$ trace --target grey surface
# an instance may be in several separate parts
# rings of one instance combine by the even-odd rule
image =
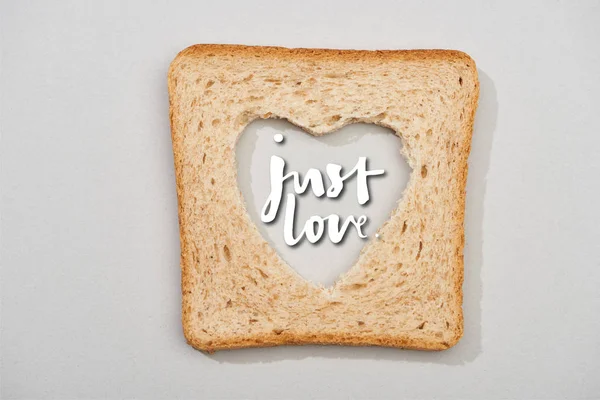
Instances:
[[[316,284],[331,286],[356,263],[361,249],[371,240],[378,240],[376,234],[379,227],[388,219],[398,203],[407,184],[412,171],[400,152],[402,146],[401,139],[390,130],[373,124],[352,124],[328,135],[317,137],[307,134],[301,129],[284,120],[258,120],[248,125],[240,137],[236,149],[238,184],[245,201],[247,211],[261,234],[286,262],[304,278]],[[288,246],[284,239],[285,214],[287,209],[287,194],[294,193],[291,178],[285,182],[283,195],[276,219],[267,225],[260,220],[261,211],[271,191],[269,167],[272,154],[285,160],[285,175],[297,170],[303,180],[309,168],[319,169],[323,178],[325,191],[329,185],[326,169],[328,162],[343,166],[343,176],[353,169],[360,157],[367,157],[367,166],[369,170],[383,169],[386,174],[368,178],[369,201],[361,206],[357,200],[357,180],[355,176],[346,180],[342,192],[335,198],[328,198],[326,194],[320,197],[314,195],[310,186],[303,195],[295,194],[295,238],[301,232],[306,221],[313,216],[327,217],[332,214],[338,215],[342,225],[350,215],[357,219],[364,214],[368,219],[362,231],[366,238],[360,238],[351,224],[340,244],[334,244],[327,233],[329,221],[324,223],[324,236],[314,244],[305,239],[293,246]],[[279,132],[285,137],[282,143],[276,143],[272,137]]]
[[[600,394],[600,301],[599,120],[600,54],[598,47],[600,9],[597,1],[439,2],[252,2],[32,1],[3,1],[0,9],[1,57],[1,241],[1,398],[367,398],[597,398]],[[180,327],[179,245],[165,75],[170,61],[180,49],[197,42],[213,42],[336,48],[459,48],[474,56],[480,72],[481,96],[470,163],[466,217],[465,336],[455,348],[440,354],[373,348],[306,347],[244,350],[207,356],[186,346]]]

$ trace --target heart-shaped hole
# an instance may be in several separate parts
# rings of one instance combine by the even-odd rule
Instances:
[[[317,138],[284,120],[256,120],[246,127],[238,142],[236,150],[238,184],[246,203],[246,209],[261,234],[289,266],[296,270],[303,278],[316,284],[331,286],[355,263],[363,246],[370,240],[385,240],[376,236],[377,229],[388,219],[398,203],[412,171],[400,152],[402,146],[401,139],[390,130],[373,124],[354,124]],[[330,183],[326,170],[326,164],[334,163],[343,166],[343,174],[352,170],[360,157],[367,157],[369,170],[384,169],[385,175],[369,177],[368,184],[370,200],[361,206],[357,199],[357,181],[355,175],[344,182],[344,188],[337,198],[330,198],[325,195],[318,197],[312,192],[310,185],[304,194],[295,194],[292,179],[286,180],[277,216],[273,222],[267,224],[261,221],[261,211],[270,193],[270,161],[273,154],[285,159],[285,173],[298,171],[302,181],[310,167],[321,171],[326,191]],[[317,215],[325,218],[331,214],[339,215],[341,224],[350,216],[359,217],[364,214],[368,219],[361,231],[368,237],[360,238],[354,225],[350,224],[342,241],[336,245],[331,241],[326,228],[319,242],[311,243],[305,238],[294,246],[289,246],[284,239],[284,227],[288,193],[293,193],[296,199],[294,230],[296,236],[300,233],[309,217]]]

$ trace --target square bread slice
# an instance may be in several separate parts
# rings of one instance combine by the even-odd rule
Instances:
[[[194,348],[210,352],[222,349],[289,344],[375,345],[428,350],[444,350],[456,344],[463,332],[462,300],[465,190],[468,157],[479,91],[476,64],[465,52],[441,50],[373,51],[274,48],[230,45],[194,45],[182,51],[171,64],[168,76],[170,108],[180,223],[182,285],[182,318],[185,337]],[[373,123],[392,129],[403,141],[403,152],[412,170],[408,186],[390,218],[378,231],[382,239],[367,242],[354,266],[331,288],[319,287],[303,279],[266,243],[246,211],[245,204],[237,184],[235,144],[246,126],[256,118],[284,118],[314,135],[323,135],[355,122]],[[315,260],[315,267],[327,268],[327,260]]]

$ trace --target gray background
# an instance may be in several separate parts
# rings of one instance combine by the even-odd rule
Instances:
[[[247,126],[238,141],[236,149],[236,158],[238,174],[237,181],[246,203],[246,209],[261,234],[289,266],[310,282],[329,287],[355,264],[362,249],[370,240],[378,240],[375,235],[382,224],[389,219],[391,213],[396,207],[408,182],[412,170],[401,153],[402,141],[392,130],[372,124],[352,124],[328,135],[317,137],[310,135],[285,120],[255,120]],[[303,179],[310,168],[320,170],[326,191],[330,185],[325,166],[331,162],[342,166],[344,175],[354,168],[359,157],[366,157],[368,170],[384,170],[385,174],[368,178],[369,201],[360,206],[357,199],[357,178],[353,176],[345,181],[343,189],[336,198],[328,198],[326,194],[320,197],[315,196],[310,186],[303,195],[295,194],[291,178],[284,183],[282,199],[275,220],[267,225],[260,220],[262,209],[270,193],[270,158],[274,155],[284,158],[286,175],[296,170]],[[341,226],[350,215],[357,219],[364,214],[368,219],[361,231],[367,238],[360,238],[355,228],[350,225],[342,241],[335,245],[329,238],[328,232],[330,221],[325,221],[323,238],[314,244],[305,239],[293,246],[287,245],[284,239],[285,214],[288,206],[287,196],[290,192],[295,198],[295,238],[304,228],[304,224],[313,216],[327,217],[334,213],[339,216]],[[283,143],[276,143],[272,137],[277,133],[283,134]]]
[[[592,398],[600,396],[600,247],[599,175],[600,10],[598,1],[439,2],[321,1],[275,2],[7,1],[0,7],[1,59],[1,320],[1,397],[6,398],[363,398]],[[478,63],[482,91],[470,161],[466,218],[465,337],[455,348],[439,354],[372,348],[308,347],[242,350],[206,356],[186,345],[180,328],[179,245],[166,87],[167,66],[180,49],[201,42],[344,48],[456,48],[468,52]]]

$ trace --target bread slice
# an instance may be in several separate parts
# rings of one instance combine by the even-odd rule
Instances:
[[[194,45],[182,51],[171,64],[168,77],[171,120],[179,210],[182,280],[182,319],[186,340],[195,348],[210,352],[222,349],[290,344],[376,345],[428,350],[444,350],[456,344],[463,332],[462,300],[465,190],[468,157],[479,90],[475,62],[463,52],[441,50],[385,51],[358,51],[215,45]],[[256,118],[284,118],[314,135],[323,135],[355,122],[373,123],[390,128],[403,140],[403,153],[413,170],[405,192],[389,220],[377,231],[382,238],[368,241],[355,264],[332,288],[318,287],[300,277],[266,242],[250,219],[237,183],[235,145],[244,128]],[[316,260],[315,268],[327,268],[327,260]]]

